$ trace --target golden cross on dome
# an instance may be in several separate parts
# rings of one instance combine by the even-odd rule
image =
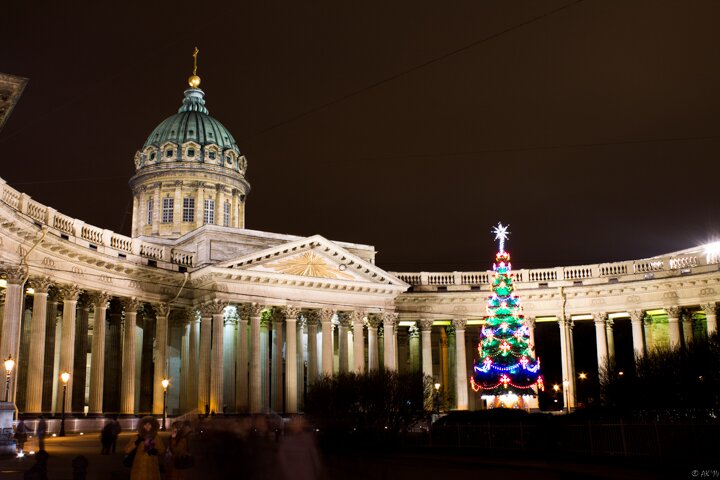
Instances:
[[[193,88],[198,88],[201,82],[200,78],[197,74],[197,57],[199,53],[199,49],[196,47],[194,48],[193,57],[194,61],[193,72],[192,76],[190,76],[188,80],[188,84]]]

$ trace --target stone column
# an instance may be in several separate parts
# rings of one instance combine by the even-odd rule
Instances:
[[[643,321],[645,314],[645,310],[634,310],[629,312],[631,320],[632,334],[633,346],[635,357],[643,357],[645,352],[644,351],[643,325]]]
[[[365,358],[364,335],[363,329],[364,327],[364,312],[358,311],[353,311],[351,314],[351,319],[353,327],[353,370],[357,373],[365,373]]]
[[[573,355],[574,357],[572,338],[573,321],[570,315],[566,315],[565,319],[560,319],[558,323],[560,328],[561,357],[561,361],[563,380],[563,393],[565,406],[569,409],[575,407],[576,400],[575,393],[575,373]]]
[[[197,185],[197,192],[196,215],[196,224],[198,228],[204,225],[204,202],[205,198],[204,193],[204,182],[200,181]]]
[[[223,382],[224,388],[223,393],[224,407],[231,411],[236,411],[236,363],[237,355],[236,351],[237,343],[237,320],[235,316],[225,315],[224,317],[223,350],[224,354],[223,359],[223,367],[224,377]]]
[[[693,323],[692,312],[686,309],[683,313],[682,318],[682,322],[683,338],[685,347],[688,347],[693,341]]]
[[[608,352],[608,357],[610,365],[613,366],[615,365],[615,353],[614,334],[613,330],[614,322],[611,318],[608,318],[606,325],[606,333]]]
[[[237,354],[236,367],[236,399],[237,411],[241,413],[247,413],[249,408],[248,385],[248,366],[249,358],[248,329],[248,321],[251,315],[251,310],[249,305],[246,304],[237,310],[240,315],[238,327],[237,345],[236,350]]]
[[[707,332],[708,338],[712,335],[717,332],[717,315],[716,302],[711,302],[706,304],[701,305],[701,307],[704,311],[706,316]]]
[[[307,363],[305,355],[307,344],[305,337],[307,330],[305,327],[305,321],[302,316],[298,316],[296,324],[296,355],[298,364],[297,365],[296,383],[297,387],[297,411],[304,411],[305,384],[305,375]]]
[[[368,317],[368,371],[378,370],[380,368],[379,361],[378,328],[381,324],[381,318],[376,314],[370,314]]]
[[[317,351],[317,329],[320,318],[319,310],[310,310],[303,314],[306,322],[308,333],[308,343],[307,347],[308,351],[308,364],[307,381],[308,385],[312,385],[315,381],[319,373],[319,369]]]
[[[681,312],[681,308],[677,306],[671,306],[665,308],[668,316],[669,338],[670,349],[675,349],[679,348],[681,344],[680,319]]]
[[[78,412],[83,412],[85,405],[85,393],[87,369],[88,338],[89,324],[89,315],[91,303],[86,295],[82,295],[79,299],[77,306],[76,331],[75,340],[73,376],[73,385],[71,407],[71,411]]]
[[[238,189],[232,189],[231,217],[231,227],[238,228]]]
[[[283,401],[283,335],[282,322],[284,315],[280,308],[273,309],[272,322],[272,339],[271,376],[271,408],[276,412],[282,411]]]
[[[212,317],[212,345],[210,371],[211,375],[210,382],[210,411],[219,414],[223,412],[224,401],[223,400],[224,387],[223,383],[224,379],[224,351],[223,353],[224,341],[223,337],[224,331],[224,310],[228,303],[215,300],[207,305],[211,311]]]
[[[333,359],[332,336],[332,319],[336,311],[329,309],[322,309],[320,312],[320,318],[322,334],[322,374],[328,376],[333,376]]]
[[[530,350],[534,357],[536,355],[535,346],[535,332],[536,320],[534,316],[529,316],[525,318],[525,324],[528,329],[529,339],[528,341]]]
[[[596,333],[596,347],[598,370],[599,374],[602,374],[603,370],[607,365],[608,358],[607,343],[606,331],[607,313],[603,312],[593,314]]]
[[[223,224],[223,207],[222,194],[224,190],[224,186],[216,183],[215,208],[215,224],[222,226]],[[222,161],[224,162],[224,158]]]
[[[7,283],[4,309],[3,314],[2,336],[0,339],[0,362],[2,362],[10,356],[14,359],[18,366],[20,323],[21,323],[24,283],[26,279],[25,270],[21,268],[6,269]],[[9,401],[14,403],[16,388],[17,370],[11,374],[9,394]]]
[[[455,330],[456,338],[456,377],[457,399],[457,410],[468,410],[468,389],[467,362],[465,344],[465,331],[466,321],[463,319],[455,319],[451,321]]]
[[[74,359],[76,312],[77,301],[80,293],[80,289],[74,285],[62,287],[60,291],[63,299],[63,311],[60,352],[59,367],[59,373],[67,372],[71,374],[70,378],[67,384],[66,411],[71,411],[72,390]],[[61,411],[62,405],[62,393],[59,393],[57,401],[57,411]],[[56,380],[58,387],[58,392],[63,392],[63,382],[62,384],[59,374]]]
[[[394,313],[385,313],[382,315],[384,334],[384,366],[386,370],[397,371],[397,365],[395,361],[396,357],[394,346],[395,338],[395,321],[397,320],[398,314]]]
[[[190,330],[191,326],[190,322],[186,322],[184,326],[184,331],[181,338],[180,361],[180,373],[179,412],[185,412],[190,409],[188,401],[188,391],[189,345]],[[193,409],[195,405],[194,402],[192,405]]]
[[[136,349],[135,344],[137,313],[138,309],[142,308],[142,303],[135,298],[124,299],[125,317],[124,324],[123,347],[122,369],[121,380],[121,395],[120,414],[131,415],[135,413],[135,393]],[[65,316],[62,323],[65,324]]]
[[[645,341],[644,346],[646,353],[650,353],[654,347],[654,341],[652,328],[653,320],[651,316],[647,315],[643,320],[644,334]]]
[[[173,212],[173,233],[180,233],[182,224],[183,201],[182,190],[183,182],[179,180],[175,181],[175,186]]]
[[[88,413],[98,415],[102,413],[103,403],[103,384],[105,380],[105,318],[110,297],[106,292],[99,292],[92,296],[91,299],[95,308],[95,313],[93,317],[93,336],[90,357],[90,400],[88,409]]]
[[[270,311],[270,315],[261,317],[260,328],[260,355],[261,377],[261,389],[262,407],[263,411],[268,411],[271,405],[270,392],[270,376],[271,372],[270,343],[270,329],[272,318],[272,311]]]
[[[210,385],[211,339],[212,311],[205,305],[201,305],[199,309],[201,314],[200,327],[199,355],[198,386],[198,408],[200,413],[203,414],[210,411]]]
[[[199,373],[200,328],[200,321],[198,320],[196,310],[191,308],[186,311],[186,315],[190,325],[188,352],[188,369],[187,408],[192,409],[199,408],[199,385],[198,381]],[[201,413],[205,410],[199,410]]]
[[[168,324],[169,306],[166,302],[152,305],[155,315],[155,338],[154,351],[153,392],[152,413],[156,415],[162,415],[163,411],[163,403],[164,391],[161,381],[167,377],[167,354]]]
[[[433,377],[432,348],[431,342],[433,319],[420,319],[419,322],[421,334],[422,356],[422,371],[424,376],[429,377]]]
[[[415,325],[409,327],[408,331],[409,337],[410,360],[411,366],[411,371],[415,373],[420,371],[420,332],[419,328]]]
[[[339,361],[339,373],[347,373],[349,369],[348,340],[348,332],[351,325],[350,312],[341,311],[337,312],[339,325],[339,330],[338,337],[339,343],[338,347]]]
[[[262,407],[261,374],[260,335],[260,327],[261,317],[264,305],[253,303],[248,306],[250,318],[250,364],[249,387],[249,406],[251,414],[261,413]]]
[[[151,230],[153,235],[157,235],[159,232],[160,223],[162,214],[162,206],[161,195],[162,183],[158,181],[155,186],[153,198],[154,198],[152,226]],[[161,151],[157,153],[160,155]]]
[[[297,413],[298,409],[298,380],[297,369],[298,365],[297,352],[297,317],[301,309],[295,306],[285,306],[283,312],[285,317],[286,331],[286,357],[285,380],[286,401],[285,406],[285,413],[292,414]]]
[[[0,345],[2,341],[2,324],[4,312],[5,305],[6,291],[5,289],[1,290],[0,291]]]
[[[56,386],[55,361],[55,348],[59,343],[59,338],[56,342],[56,336],[57,324],[59,323],[58,302],[59,302],[57,289],[53,288],[49,293],[48,300],[46,322],[43,386],[42,412],[50,412],[54,411],[53,392]]]
[[[30,343],[32,347],[29,352],[26,401],[25,413],[42,413],[43,380],[44,372],[45,341],[48,291],[51,284],[50,278],[39,278],[31,280],[34,292]]]

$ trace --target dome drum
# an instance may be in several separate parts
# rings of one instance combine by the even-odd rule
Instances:
[[[138,151],[135,156],[135,165],[136,171],[148,166],[173,162],[190,162],[221,166],[232,170],[244,176],[247,168],[247,159],[235,149],[222,149],[216,144],[201,145],[192,141],[181,144],[166,142],[158,147],[151,145],[146,147],[142,152]]]

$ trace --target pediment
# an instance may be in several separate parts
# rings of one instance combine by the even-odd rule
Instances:
[[[323,279],[335,281],[356,282],[390,285],[406,288],[409,286],[387,272],[349,252],[343,248],[319,235],[291,242],[243,256],[233,260],[224,262],[214,266],[220,269],[225,268],[275,276],[301,277],[307,279]]]

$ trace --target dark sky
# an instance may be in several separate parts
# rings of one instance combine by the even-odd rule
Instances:
[[[380,267],[400,271],[485,270],[491,267],[495,246],[489,228],[499,220],[512,225],[509,245],[515,268],[572,265],[646,257],[695,246],[720,234],[717,181],[720,170],[720,0],[408,1],[354,2],[332,0],[313,2],[176,2],[109,9],[99,3],[55,2],[13,2],[0,21],[0,71],[31,79],[0,137],[0,174],[9,184],[64,213],[125,234],[129,232],[131,198],[127,182],[133,172],[133,155],[156,125],[178,109],[192,64],[192,46],[200,47],[199,72],[210,113],[231,131],[249,162],[247,228],[373,244]]]

